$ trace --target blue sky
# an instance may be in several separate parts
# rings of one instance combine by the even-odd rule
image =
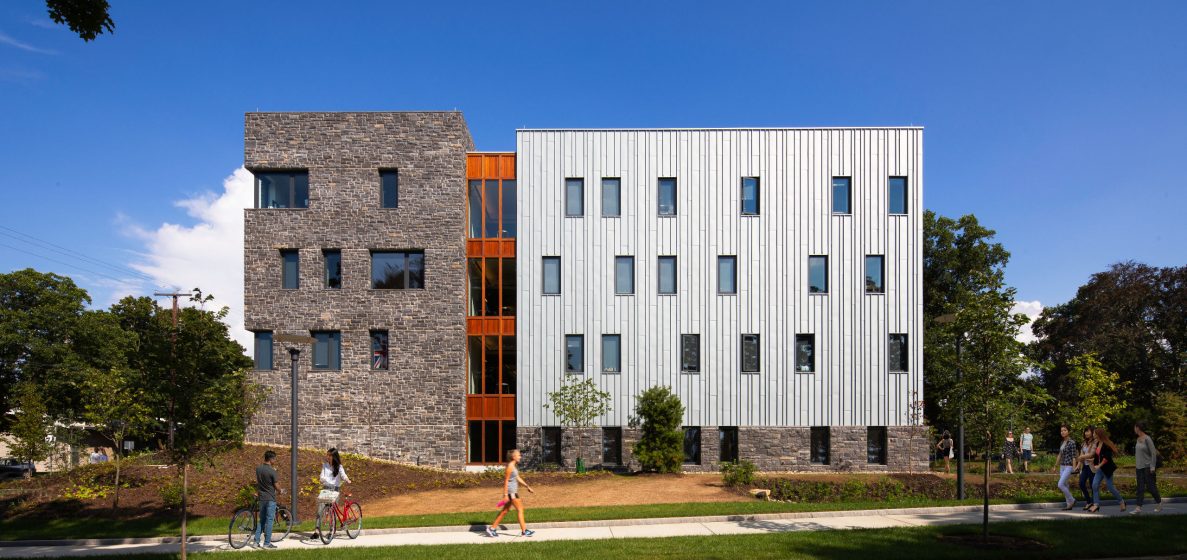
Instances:
[[[148,2],[112,0],[116,31],[89,44],[49,21],[42,0],[0,2],[0,224],[122,267],[137,263],[160,281],[173,282],[165,252],[218,252],[235,241],[215,236],[190,245],[176,239],[235,227],[215,214],[236,214],[227,179],[241,163],[244,111],[462,109],[480,150],[513,150],[516,127],[620,127],[924,125],[925,132],[925,206],[948,216],[974,212],[1013,254],[1007,275],[1021,299],[1050,305],[1069,299],[1090,274],[1120,260],[1133,259],[1156,265],[1184,265],[1187,221],[1177,216],[1187,204],[1182,162],[1187,155],[1187,2],[1030,2],[1008,3],[924,2],[599,2],[578,8],[567,2],[505,3]],[[111,279],[78,270],[83,261],[0,237],[0,271],[31,267],[74,275],[103,305],[122,291],[149,292],[154,287],[105,267]],[[203,260],[204,273],[234,277],[233,265],[223,271]],[[66,266],[3,245],[55,256]]]

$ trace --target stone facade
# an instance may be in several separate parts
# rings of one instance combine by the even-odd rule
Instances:
[[[245,211],[245,323],[248,330],[308,336],[311,330],[332,330],[341,332],[341,370],[311,370],[311,349],[306,345],[299,360],[300,443],[305,446],[330,447],[390,459],[458,469],[465,465],[465,153],[474,146],[462,114],[455,112],[374,113],[248,113],[245,118],[245,167],[254,171],[307,169],[311,199],[308,209],[249,209]],[[249,441],[284,445],[289,438],[289,356],[283,343],[274,344],[274,370],[255,372],[255,379],[273,390],[249,429]],[[423,249],[425,257],[425,289],[371,290],[370,250]],[[390,365],[387,371],[371,370],[370,330],[389,331]],[[339,249],[342,256],[342,288],[329,290],[323,286],[323,249]],[[380,209],[380,170],[396,169],[399,175],[399,208]],[[281,249],[299,250],[299,290],[281,289]]]

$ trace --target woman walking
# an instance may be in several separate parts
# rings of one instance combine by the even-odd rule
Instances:
[[[1124,499],[1113,483],[1113,475],[1116,471],[1115,456],[1117,449],[1116,445],[1112,442],[1104,428],[1097,428],[1094,435],[1097,441],[1096,456],[1096,463],[1093,467],[1094,474],[1093,485],[1093,505],[1087,510],[1094,513],[1100,510],[1100,485],[1103,481],[1110,492],[1120,503],[1120,511],[1126,511],[1126,505]]]
[[[1161,511],[1161,499],[1156,483],[1157,451],[1151,437],[1147,434],[1144,422],[1135,422],[1134,427],[1134,432],[1137,437],[1135,448],[1135,460],[1137,483],[1137,507],[1130,513],[1135,514],[1141,513],[1146,489],[1148,488],[1155,502],[1155,512]]]
[[[942,434],[942,436],[936,447],[942,454],[945,466],[945,473],[950,473],[950,462],[954,454],[954,446],[950,431],[946,430]]]
[[[1080,448],[1080,453],[1076,460],[1080,473],[1079,487],[1086,503],[1083,509],[1086,510],[1090,508],[1093,502],[1091,486],[1094,477],[1094,473],[1090,466],[1094,463],[1096,452],[1095,427],[1089,426],[1083,432],[1084,439]]]
[[[1007,474],[1013,474],[1012,464],[1012,460],[1016,457],[1018,449],[1017,443],[1014,437],[1012,430],[1009,430],[1003,446],[1002,456],[1005,463]]]
[[[1060,430],[1062,441],[1059,451],[1059,459],[1058,463],[1059,477],[1057,486],[1064,496],[1066,504],[1065,511],[1073,509],[1076,501],[1068,486],[1068,480],[1073,471],[1078,455],[1076,442],[1071,437],[1071,428],[1066,424],[1062,424]]]
[[[533,536],[535,532],[526,528],[524,507],[518,493],[519,484],[522,484],[529,492],[534,493],[534,491],[528,483],[520,477],[517,466],[522,456],[518,448],[507,451],[507,463],[505,473],[503,502],[501,502],[501,509],[492,525],[488,526],[486,532],[489,537],[498,537],[498,527],[507,512],[513,507],[517,510],[518,520],[521,530],[520,536],[529,537]]]

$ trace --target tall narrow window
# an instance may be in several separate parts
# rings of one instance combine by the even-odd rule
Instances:
[[[546,256],[542,258],[542,293],[546,295],[561,294],[561,264],[560,257],[556,256]]]
[[[389,370],[389,336],[387,330],[374,330],[370,332],[371,346],[371,368],[374,370]]]
[[[334,249],[328,249],[323,251],[324,269],[324,287],[328,289],[340,289],[342,285],[341,251]]]
[[[256,185],[256,208],[286,209],[291,208],[308,208],[309,198],[308,171],[294,171],[292,172],[263,172],[255,173]]]
[[[675,256],[660,256],[658,259],[658,294],[676,294],[677,290],[677,262]]]
[[[381,199],[381,208],[398,208],[398,172],[395,170],[380,170]]]
[[[814,334],[797,334],[795,340],[795,348],[796,372],[801,373],[811,373],[815,372],[815,353]]]
[[[424,289],[425,271],[424,251],[373,251],[371,255],[372,261],[371,272],[373,289]]]
[[[580,373],[584,371],[584,339],[583,335],[565,335],[565,366],[566,372],[575,373]]]
[[[760,185],[758,177],[743,177],[741,185],[741,215],[759,215],[760,211]]]
[[[737,462],[739,459],[739,432],[737,427],[719,427],[719,460],[724,463],[727,462]]]
[[[560,427],[543,427],[541,437],[541,462],[547,464],[554,464],[558,465],[562,463],[562,432]]]
[[[907,214],[907,177],[890,177],[888,181],[888,207],[890,214]]]
[[[499,382],[499,370],[500,362],[499,358],[500,344],[499,336],[487,336],[483,338],[483,394],[499,394],[500,389]]]
[[[568,217],[581,217],[584,213],[584,188],[583,179],[579,178],[567,178],[565,181],[565,215]]]
[[[606,373],[617,373],[621,372],[621,336],[617,334],[604,334],[602,337],[602,371]]]
[[[282,264],[282,287],[285,289],[299,289],[299,252],[296,250],[281,250]]]
[[[718,290],[718,294],[737,294],[737,260],[736,256],[719,256],[717,260]]]
[[[634,294],[634,256],[616,256],[614,269],[615,275],[615,293],[621,295]]]
[[[471,257],[467,259],[467,272],[469,296],[468,316],[481,316],[483,309],[483,259]]]
[[[888,344],[888,363],[890,372],[909,372],[909,359],[908,334],[890,334]]]
[[[884,255],[867,255],[865,259],[865,292],[872,294],[881,294],[885,292],[884,283]]]
[[[808,262],[809,266],[809,293],[828,293],[828,268],[827,264],[828,260],[827,256],[809,256]]]
[[[681,334],[681,371],[687,373],[700,373],[700,355],[699,334]]]
[[[467,353],[469,376],[469,394],[483,394],[483,344],[481,336],[468,336],[467,345]]]
[[[832,182],[832,196],[833,200],[832,209],[833,213],[838,214],[851,214],[851,177],[833,177]]]
[[[273,333],[270,331],[259,331],[254,333],[254,366],[256,370],[269,370],[273,369]]]
[[[692,464],[699,465],[701,462],[701,428],[694,426],[685,426],[683,429],[684,438],[683,449],[684,453],[683,462],[686,464]]]
[[[469,237],[474,238],[479,238],[483,237],[482,213],[482,180],[469,180],[469,219],[470,217]]]
[[[502,258],[502,284],[501,289],[502,311],[502,315],[508,317],[516,315],[516,288],[517,284],[516,267],[516,260],[513,258]]]
[[[619,217],[621,214],[621,182],[619,178],[603,178],[601,198],[602,204],[602,217]]]
[[[622,464],[622,427],[605,427],[602,431],[602,463],[605,465],[617,466]]]
[[[677,180],[674,178],[660,178],[658,181],[658,214],[661,216],[677,216]]]
[[[517,348],[515,336],[502,336],[502,369],[500,385],[500,394],[515,394],[517,391]]]
[[[826,465],[830,464],[830,428],[825,426],[810,427],[810,462],[814,464]]]
[[[501,279],[499,271],[500,258],[485,258],[483,281],[484,295],[484,303],[483,314],[486,316],[498,316],[500,311],[500,289]]]
[[[497,238],[500,232],[499,221],[500,212],[499,209],[499,180],[486,179],[484,183],[483,208],[484,224],[484,237],[489,238]]]
[[[760,371],[761,360],[760,359],[760,336],[757,334],[743,334],[741,337],[741,370],[745,373],[755,373]]]
[[[517,234],[517,201],[516,180],[503,180],[501,190],[502,201],[501,206],[502,215],[501,220],[501,238],[514,238]]]
[[[312,336],[315,340],[312,353],[312,367],[316,370],[341,370],[340,358],[341,354],[341,334],[337,331],[312,331]]]
[[[870,464],[886,464],[887,430],[885,426],[869,426],[867,429],[867,462]]]

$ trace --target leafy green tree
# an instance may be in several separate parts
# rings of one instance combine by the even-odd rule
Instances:
[[[13,457],[23,462],[36,462],[46,460],[52,447],[47,439],[50,434],[51,423],[39,390],[35,383],[23,382],[16,388],[15,403],[17,407],[14,413],[15,419],[9,431],[9,435],[6,439]]]
[[[121,472],[121,449],[125,440],[145,432],[152,423],[152,412],[142,384],[143,379],[127,367],[116,367],[109,369],[91,369],[86,380],[86,407],[83,417],[92,427],[112,443],[115,474],[112,510],[118,510]]]
[[[1062,401],[1060,409],[1060,418],[1086,426],[1104,426],[1108,420],[1113,419],[1127,407],[1122,395],[1127,393],[1127,383],[1122,381],[1119,374],[1106,370],[1093,352],[1069,359],[1070,370],[1065,378],[1070,393],[1076,396],[1075,400]]]
[[[610,412],[611,408],[610,404],[611,398],[610,393],[600,390],[591,378],[587,378],[581,381],[576,381],[577,375],[567,374],[564,382],[558,390],[548,394],[549,403],[543,405],[545,409],[551,409],[564,427],[583,428],[589,428],[594,426],[594,420]],[[580,456],[577,461],[583,461]]]
[[[65,24],[85,41],[91,41],[104,32],[114,33],[114,23],[109,14],[110,5],[106,0],[46,0],[49,16],[55,23]]]
[[[667,387],[656,386],[645,390],[637,397],[635,415],[631,420],[630,427],[641,427],[640,440],[633,446],[633,453],[640,463],[643,470],[665,473],[680,472],[683,462],[683,439],[682,424],[684,408],[678,397]]]
[[[1178,464],[1187,464],[1187,399],[1180,393],[1166,392],[1158,395],[1155,401],[1155,412],[1158,418],[1156,447],[1166,460]]]

